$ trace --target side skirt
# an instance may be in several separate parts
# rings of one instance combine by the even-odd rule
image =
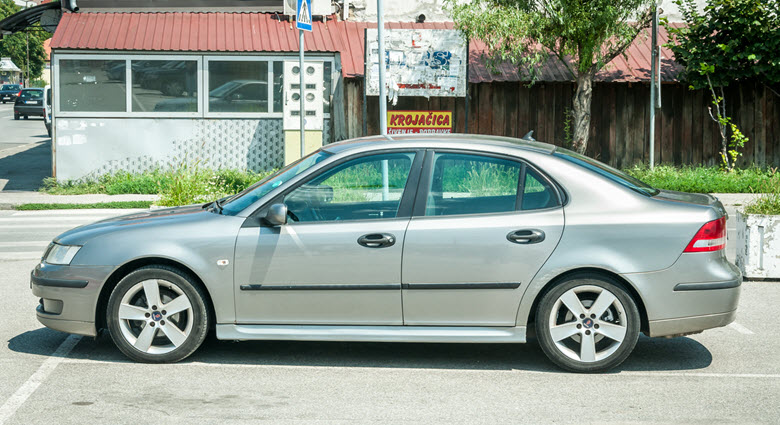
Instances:
[[[418,342],[441,343],[526,343],[526,327],[453,327],[431,326],[344,326],[322,325],[250,325],[216,324],[216,338],[223,340],[286,340],[309,341],[346,341],[369,342]]]

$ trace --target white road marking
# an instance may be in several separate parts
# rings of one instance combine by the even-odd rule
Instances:
[[[0,229],[5,230],[22,230],[22,231],[35,228],[36,229],[67,229],[71,228],[76,227],[77,223],[63,223],[61,224],[30,224],[0,225]]]
[[[108,218],[108,216],[75,217],[65,217],[59,216],[57,217],[27,217],[5,218],[0,218],[0,223],[19,223],[21,224],[39,222],[50,222],[55,219],[57,222],[68,221],[90,221],[88,220],[96,221],[104,218]]]
[[[43,248],[42,250],[33,252],[0,252],[0,261],[8,261],[31,260],[40,260],[43,254]]]
[[[86,219],[96,215],[101,216],[116,216],[145,211],[147,211],[143,209],[64,209],[62,210],[16,211],[11,214],[11,216],[58,216],[65,215],[82,216]]]
[[[48,377],[60,363],[64,361],[66,357],[82,338],[81,336],[71,335],[64,340],[53,354],[47,359],[43,363],[33,375],[12,395],[9,398],[0,408],[0,425],[4,424],[8,419],[12,417],[15,413]]]
[[[731,328],[737,331],[742,334],[747,335],[751,335],[755,333],[741,325],[736,322],[732,322],[729,326]]]
[[[623,371],[617,373],[601,375],[606,378],[624,376],[647,377],[675,377],[720,378],[767,379],[780,379],[780,374],[742,373],[719,373],[697,372],[664,372],[642,371]],[[304,369],[321,370],[322,366],[296,365],[269,365],[263,364],[223,363],[186,362],[161,365],[161,366],[186,368],[192,366],[211,368],[259,368]],[[548,371],[518,370],[497,370],[493,371],[475,370],[431,369],[426,370],[430,372],[451,373],[505,373],[528,374],[541,374],[553,376],[569,375],[574,376],[584,376],[580,374],[562,373],[552,373]],[[129,364],[127,363],[113,361],[82,359],[66,359],[64,363],[73,364],[85,364],[122,366]],[[353,367],[335,366],[331,369],[353,369],[362,368],[361,366]],[[419,369],[399,367],[393,370],[402,370],[415,371]]]
[[[41,247],[46,248],[51,241],[24,241],[4,242],[0,242],[0,248],[28,247]]]

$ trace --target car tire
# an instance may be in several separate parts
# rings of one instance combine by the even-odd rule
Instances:
[[[18,114],[14,114],[14,120],[18,120],[20,119],[20,115]]]
[[[106,322],[112,339],[119,350],[132,360],[147,363],[171,363],[180,361],[188,357],[198,349],[205,339],[210,325],[208,310],[205,303],[206,295],[192,277],[175,268],[166,266],[146,266],[132,272],[123,278],[112,291],[107,305]]]
[[[587,373],[602,372],[618,366],[631,354],[638,340],[640,329],[640,316],[636,303],[622,284],[613,279],[596,274],[580,274],[566,279],[542,295],[535,316],[536,332],[541,348],[550,360],[561,368],[574,372]]]
[[[29,116],[27,115],[23,115],[24,120],[28,120]]]

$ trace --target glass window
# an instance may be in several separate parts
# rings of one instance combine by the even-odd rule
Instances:
[[[43,98],[43,90],[41,89],[23,89],[19,97],[22,100],[38,100]]]
[[[519,178],[523,164],[503,159],[476,155],[437,153],[434,158],[434,164],[426,207],[426,216],[490,213],[514,211],[516,208]]]
[[[330,169],[292,191],[285,197],[284,202],[287,206],[292,221],[304,222],[379,219],[396,217],[397,213],[414,157],[414,153],[394,153],[388,154],[374,155],[353,160]]]
[[[268,95],[268,62],[262,61],[209,61],[209,112],[229,112],[252,113],[269,112]]]
[[[554,189],[550,185],[550,184],[535,171],[529,167],[526,168],[525,178],[521,208],[523,210],[532,210],[537,209],[550,208],[558,205],[558,199]]]
[[[59,77],[58,82],[60,86],[59,99],[61,111],[88,112],[126,112],[126,60],[82,60],[64,59],[59,61]]]
[[[284,63],[280,61],[273,62],[273,112],[283,112],[283,83]]]
[[[554,155],[557,157],[578,165],[602,176],[625,187],[647,196],[653,196],[659,193],[659,190],[623,172],[613,168],[605,164],[574,152],[563,148],[556,148]]]
[[[197,61],[191,60],[131,60],[132,78],[132,112],[139,112],[163,111],[168,112],[197,112]]]

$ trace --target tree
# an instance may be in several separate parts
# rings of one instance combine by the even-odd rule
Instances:
[[[689,84],[690,89],[706,89],[712,98],[712,105],[709,109],[710,117],[718,123],[721,142],[721,160],[724,168],[732,170],[743,146],[747,139],[726,114],[726,98],[724,88],[733,83],[752,80],[763,84],[778,96],[778,89],[772,87],[780,81],[780,19],[778,15],[780,8],[780,0],[709,0],[700,14],[693,0],[676,0],[686,26],[676,27],[665,21],[665,25],[673,37],[668,46],[675,54],[675,60],[684,67],[680,77]]]
[[[538,78],[540,68],[549,61],[558,61],[564,65],[576,82],[576,89],[572,106],[572,145],[579,153],[584,153],[588,143],[591,114],[592,83],[596,73],[630,46],[641,30],[651,25],[653,0],[473,0],[469,3],[460,3],[456,0],[446,0],[456,25],[467,37],[485,41],[489,51],[489,62],[493,64],[510,61],[518,65],[533,84]]]
[[[38,23],[28,29],[29,31],[29,39],[27,39],[28,35],[22,32],[4,36],[0,42],[0,54],[4,57],[11,57],[12,61],[27,75],[27,47],[29,42],[29,79],[32,80],[40,77],[45,66],[46,56],[43,46],[43,42],[47,39],[51,37],[50,33],[44,31]],[[13,0],[0,0],[0,20],[20,11],[22,9],[15,4]]]

